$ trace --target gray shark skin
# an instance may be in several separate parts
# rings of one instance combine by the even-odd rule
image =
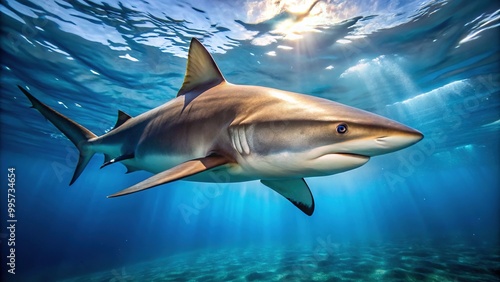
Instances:
[[[420,132],[389,119],[364,111],[321,98],[264,87],[232,84],[226,81],[210,54],[198,40],[193,39],[190,46],[185,79],[177,97],[158,107],[133,118],[119,110],[115,129],[99,137],[80,125],[42,103],[20,86],[20,90],[28,97],[33,107],[39,111],[71,140],[80,151],[80,157],[70,184],[74,183],[95,153],[104,153],[105,161],[102,167],[120,162],[127,167],[128,172],[143,170],[151,172],[156,175],[108,197],[115,197],[133,193],[178,180],[205,182],[240,182],[260,179],[262,183],[287,198],[307,215],[312,215],[314,208],[314,200],[304,177],[332,175],[362,166],[373,156],[394,152],[414,144],[424,137]]]

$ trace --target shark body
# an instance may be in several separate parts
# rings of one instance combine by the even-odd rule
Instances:
[[[198,40],[192,39],[189,51],[186,76],[176,98],[158,107],[133,118],[122,112],[118,111],[118,120],[113,130],[99,137],[80,125],[45,105],[21,87],[19,87],[37,109],[72,141],[80,151],[80,158],[70,184],[74,183],[95,153],[104,153],[105,161],[102,167],[118,162],[124,164],[128,171],[145,170],[155,174],[150,178],[110,196],[115,197],[140,191],[177,180],[208,182],[239,182],[260,179],[262,183],[287,198],[307,215],[312,215],[314,208],[314,199],[304,178],[334,174],[356,168],[366,163],[370,157],[395,151],[414,144],[424,137],[420,132],[389,119],[364,111],[321,98],[264,87],[232,84],[226,81],[209,53]]]

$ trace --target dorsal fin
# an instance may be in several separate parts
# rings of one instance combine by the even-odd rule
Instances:
[[[195,38],[193,38],[190,44],[190,48],[188,54],[188,58],[186,72],[183,84],[177,95],[177,97],[194,91],[196,96],[213,87],[225,81],[225,80],[217,65],[205,47]]]
[[[128,120],[132,118],[131,116],[120,110],[118,110],[118,117],[115,126],[112,128],[114,129],[118,128],[120,126]]]

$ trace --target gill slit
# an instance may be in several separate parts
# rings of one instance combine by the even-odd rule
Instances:
[[[241,144],[242,152],[239,153],[243,153],[247,155],[250,154],[250,150],[247,139],[246,132],[246,126],[242,125],[244,126],[239,127],[239,139]]]
[[[247,137],[246,126],[237,126],[230,128],[230,136],[233,147],[236,151],[242,155],[246,155],[250,154],[250,147],[248,143]]]

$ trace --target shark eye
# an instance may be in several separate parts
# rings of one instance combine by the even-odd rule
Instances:
[[[347,132],[348,128],[346,124],[339,124],[337,127],[337,131],[339,134],[343,134]]]

